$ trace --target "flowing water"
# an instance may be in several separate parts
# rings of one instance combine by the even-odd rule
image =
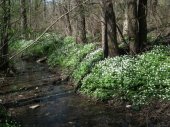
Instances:
[[[132,127],[131,123],[136,124],[131,118],[131,114],[126,109],[118,110],[105,104],[97,103],[86,98],[78,95],[74,94],[72,87],[69,83],[60,79],[60,72],[51,73],[46,65],[29,62],[20,61],[20,62],[16,64],[17,69],[19,73],[14,77],[9,77],[5,79],[6,83],[1,86],[0,94],[0,98],[4,104],[8,109],[12,117],[24,127]]]

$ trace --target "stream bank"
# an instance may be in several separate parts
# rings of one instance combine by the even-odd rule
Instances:
[[[85,97],[79,96],[74,93],[70,83],[66,81],[62,81],[59,69],[57,69],[54,74],[49,70],[47,65],[43,64],[38,64],[34,62],[18,61],[15,66],[16,66],[18,72],[16,76],[12,77],[6,77],[3,83],[0,87],[0,98],[5,107],[7,107],[8,111],[12,118],[18,122],[24,127],[143,127],[147,126],[150,127],[163,126],[167,127],[170,125],[169,121],[170,116],[169,113],[170,109],[169,105],[165,103],[163,108],[160,109],[159,105],[155,105],[154,104],[155,108],[149,107],[140,112],[139,111],[135,111],[129,108],[123,107],[111,107],[110,105],[104,104],[100,102],[96,102],[92,101]],[[162,117],[158,116],[158,115],[162,114]]]

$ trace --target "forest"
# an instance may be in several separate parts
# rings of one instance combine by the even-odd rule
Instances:
[[[0,0],[0,127],[170,127],[170,8],[170,0]]]

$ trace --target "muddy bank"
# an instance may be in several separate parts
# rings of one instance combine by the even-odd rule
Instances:
[[[31,62],[19,61],[21,62],[16,63],[18,74],[13,77],[9,77],[5,78],[4,82],[0,87],[0,98],[2,102],[7,108],[13,119],[20,123],[24,127],[170,127],[170,104],[165,102],[161,103],[156,102],[148,106],[141,109],[141,111],[135,110],[131,108],[127,108],[126,106],[113,106],[108,104],[104,104],[100,102],[96,102],[92,101],[87,98],[77,95],[73,91],[73,89],[69,83],[61,80],[60,72],[59,69],[56,69],[55,73],[51,73],[47,65],[43,64],[39,64]]]

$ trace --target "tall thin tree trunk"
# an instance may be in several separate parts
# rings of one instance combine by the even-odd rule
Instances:
[[[103,13],[103,17],[104,21],[103,22],[104,24],[102,26],[102,32],[103,36],[102,34],[103,40],[102,38],[104,51],[105,56],[107,55],[111,57],[113,57],[119,55],[119,52],[117,40],[117,33],[116,24],[115,13],[114,13],[112,0],[101,0],[101,2]],[[107,45],[108,47],[108,53],[106,53],[107,51]]]
[[[126,5],[124,16],[125,14],[125,18],[123,24],[123,35],[126,36],[128,35],[128,9]]]
[[[137,17],[138,19],[137,14],[137,0],[127,0],[128,14],[128,30],[129,42],[130,52],[133,56],[135,54],[139,51],[138,36],[138,22]]]
[[[22,32],[21,36],[25,38],[29,37],[27,35],[27,25],[28,27],[27,22],[27,17],[26,4],[26,0],[20,0],[20,9],[21,13],[20,11],[21,17],[21,34]]]
[[[9,56],[8,57],[9,53],[8,55],[8,49],[9,35],[11,30],[10,21],[11,16],[10,11],[11,4],[10,6],[10,0],[3,0],[2,3],[2,15],[1,32],[0,30],[1,34],[1,38],[0,42],[1,40],[0,54],[1,52],[0,57],[0,70],[4,71],[8,71],[7,70],[9,66],[8,58]]]
[[[108,38],[109,54],[110,58],[111,57],[119,55],[118,45],[117,40],[117,36],[116,21],[115,14],[113,10],[113,5],[112,0],[106,0],[106,6],[107,12],[106,10],[107,25],[108,29],[107,27]]]
[[[52,2],[53,10],[52,11],[54,16],[56,9],[56,1],[54,0]]]
[[[102,13],[101,20],[102,36],[102,47],[105,59],[106,58],[107,58],[109,54],[108,52],[109,52],[108,48],[108,44],[107,31],[107,26],[105,13]]]
[[[70,15],[68,14],[66,14],[65,19],[66,25],[67,29],[66,27],[67,31],[67,35],[69,36],[72,36],[73,31],[72,28],[70,19]],[[68,12],[68,6],[66,4],[64,7],[63,5],[64,13],[66,13]]]
[[[32,3],[33,5],[32,0],[29,0],[29,12],[28,10],[29,16],[29,26],[31,29],[32,25],[31,27],[32,23]]]
[[[140,50],[142,50],[144,45],[145,42],[146,44],[147,40],[147,0],[139,0],[138,10],[138,14],[139,28],[139,46]]]
[[[152,4],[151,10],[152,8],[153,21],[155,24],[157,28],[158,33],[160,29],[159,28],[163,23],[162,22],[159,14],[157,9],[158,5],[158,0],[152,0],[151,4]]]
[[[47,10],[46,0],[43,0],[43,7],[44,19],[46,22]]]
[[[29,0],[29,8],[28,12],[29,16],[28,19],[29,17],[28,23],[29,21],[28,26],[30,30],[31,28],[32,30],[32,0]],[[29,37],[30,38],[31,38],[31,34],[29,29]]]
[[[86,23],[85,14],[85,10],[84,5],[81,5],[80,4],[83,2],[83,0],[76,0],[76,2],[79,6],[80,5],[79,7],[78,8],[78,22],[77,26],[78,30],[77,29],[78,35],[78,39],[77,39],[79,43],[87,43],[86,32]]]
[[[68,13],[66,16],[67,27],[68,31],[68,35],[71,36],[72,36],[72,28],[70,20],[70,17]]]
[[[35,30],[38,30],[39,29],[39,25],[38,24],[40,20],[43,20],[41,19],[40,18],[38,15],[39,1],[40,0],[34,0],[34,10],[32,11],[34,11],[33,15],[34,13],[33,19],[34,19],[33,23],[34,21],[33,26],[34,31]]]

